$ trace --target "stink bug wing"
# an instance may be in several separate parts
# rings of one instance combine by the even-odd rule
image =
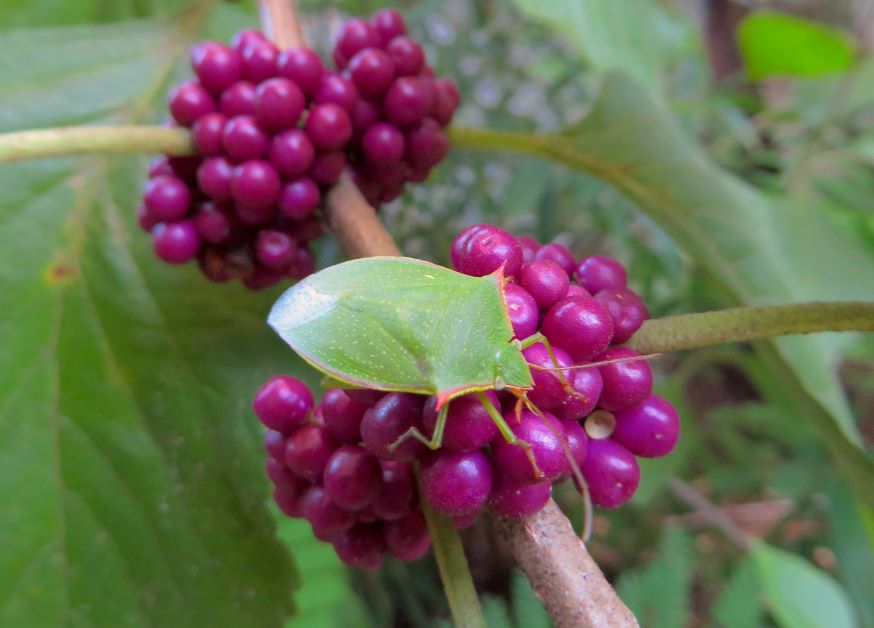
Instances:
[[[291,347],[318,369],[340,380],[356,385],[386,390],[399,390],[432,394],[469,383],[492,382],[494,378],[496,355],[509,339],[510,331],[500,300],[500,288],[491,277],[474,278],[420,260],[393,257],[378,257],[349,261],[311,275],[284,293],[273,307],[268,322]],[[483,291],[491,295],[483,310]],[[496,294],[498,309],[494,308]]]

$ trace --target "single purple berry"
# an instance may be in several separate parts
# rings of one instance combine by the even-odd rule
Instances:
[[[413,561],[422,557],[427,553],[430,546],[430,538],[425,518],[420,510],[416,510],[395,521],[384,524],[384,537],[389,553],[400,560]]]
[[[280,191],[278,201],[281,214],[285,217],[294,220],[301,220],[311,216],[318,207],[320,202],[320,192],[315,182],[308,178],[302,178],[285,184]]]
[[[393,62],[397,76],[401,77],[412,76],[418,76],[425,62],[425,55],[421,45],[417,42],[410,38],[405,36],[399,36],[392,39],[386,46],[386,51],[387,55]]]
[[[505,231],[492,225],[481,224],[469,227],[460,233],[453,242],[451,252],[453,267],[459,272],[474,276],[483,276],[494,272],[503,264],[505,277],[516,276],[521,268],[522,258],[522,250],[515,238]]]
[[[323,483],[326,491],[337,505],[351,511],[359,510],[371,504],[378,496],[382,487],[382,469],[377,458],[359,445],[343,445],[336,450],[328,461],[323,474]]]
[[[599,355],[609,346],[613,333],[613,324],[609,313],[600,302],[591,297],[570,297],[557,302],[545,315],[541,324],[541,330],[554,346],[558,346],[567,351],[575,363],[588,362]]]
[[[414,77],[402,77],[395,80],[387,91],[383,103],[383,113],[387,120],[399,126],[410,126],[422,120],[427,114],[431,107],[430,92],[422,79]]]
[[[616,508],[629,500],[637,489],[640,479],[640,470],[636,459],[626,448],[609,438],[590,439],[587,456],[580,468],[587,483],[593,504],[605,508]]]
[[[202,85],[210,92],[217,95],[221,93],[239,80],[242,74],[242,59],[237,51],[217,42],[209,42],[206,46],[195,46],[192,50],[192,66]]]
[[[303,94],[296,84],[286,78],[273,78],[262,83],[256,88],[255,115],[260,127],[268,131],[276,132],[295,126],[305,107],[305,99]]]
[[[151,233],[152,229],[161,221],[151,213],[144,203],[140,203],[137,210],[137,220],[138,224],[142,230],[148,233]]]
[[[273,493],[273,497],[275,502],[281,511],[287,516],[293,518],[298,518],[303,516],[303,499],[306,494],[306,484],[299,481],[297,485],[293,487],[284,484],[275,486]]]
[[[568,275],[560,265],[551,259],[539,259],[522,266],[519,276],[519,284],[530,293],[541,310],[547,310],[566,296],[570,284]]]
[[[283,463],[286,440],[286,436],[282,433],[276,430],[269,429],[265,432],[264,441],[265,449],[270,457],[275,460],[280,462],[284,468],[284,461]]]
[[[375,455],[385,460],[413,461],[425,450],[424,444],[407,432],[414,427],[421,432],[421,419],[425,397],[420,394],[390,393],[384,397],[364,414],[360,427],[361,437],[366,448]],[[392,448],[401,437],[406,437],[396,447]]]
[[[557,243],[551,243],[540,247],[535,256],[535,260],[552,260],[562,267],[569,276],[573,274],[575,267],[575,259],[572,252],[566,247]]]
[[[456,84],[450,79],[435,79],[434,84],[436,91],[436,99],[431,114],[434,119],[443,127],[447,127],[460,103],[460,93]]]
[[[360,51],[350,60],[347,70],[359,93],[365,97],[374,97],[383,94],[393,82],[395,75],[395,65],[391,57],[383,51],[375,48],[369,48]]]
[[[207,90],[195,82],[187,82],[179,85],[170,93],[168,103],[170,112],[174,120],[184,126],[190,126],[201,117],[216,110],[216,103]]]
[[[615,347],[610,349],[597,358],[597,361],[624,360],[599,367],[603,381],[603,388],[598,402],[600,407],[610,411],[615,412],[629,409],[643,402],[650,395],[652,388],[652,375],[650,367],[645,359],[633,359],[641,357],[639,353],[623,347]]]
[[[223,134],[223,146],[228,156],[234,160],[239,161],[258,159],[266,154],[269,144],[269,137],[258,125],[254,116],[242,115],[230,118],[225,126]]]
[[[231,40],[231,47],[239,53],[242,54],[243,51],[250,46],[268,42],[267,37],[261,32],[255,29],[244,29],[236,33],[235,33]]]
[[[312,164],[307,172],[308,177],[318,184],[323,185],[331,185],[337,181],[346,167],[346,157],[343,149],[334,151],[316,154]]]
[[[258,261],[268,268],[277,269],[286,268],[294,258],[297,246],[295,242],[288,234],[272,229],[263,229],[259,231],[255,246],[255,250]]]
[[[265,470],[270,480],[277,486],[281,485],[291,487],[297,486],[299,480],[281,461],[270,456],[265,464]]]
[[[224,127],[227,121],[227,117],[223,114],[218,112],[213,112],[200,117],[194,123],[192,129],[192,136],[195,147],[199,154],[208,156],[219,155],[223,149],[223,133]]]
[[[206,158],[197,170],[197,183],[201,190],[212,199],[218,201],[226,201],[231,199],[231,180],[233,175],[234,167],[224,156]]]
[[[568,448],[573,459],[579,468],[581,468],[587,456],[588,450],[589,438],[581,424],[578,420],[564,420],[560,422],[565,431],[568,444]],[[572,470],[568,468],[568,475],[571,475]]]
[[[326,488],[319,486],[313,486],[306,492],[301,501],[302,514],[310,522],[315,538],[325,542],[329,542],[342,533],[350,529],[356,522],[356,517],[354,513],[341,507],[333,501]]]
[[[348,142],[352,134],[351,120],[348,113],[341,107],[333,103],[317,105],[311,109],[304,128],[312,144],[320,150],[329,151],[340,149]]]
[[[516,519],[522,519],[530,516],[542,509],[551,497],[551,484],[548,480],[534,484],[518,482],[508,475],[498,473],[489,499],[488,506],[496,514]]]
[[[181,264],[195,258],[200,246],[200,242],[195,224],[188,219],[176,222],[166,223],[160,223],[153,228],[153,247],[157,256],[164,261],[171,264]]]
[[[220,111],[229,118],[246,115],[251,116],[255,116],[255,99],[256,87],[251,83],[243,81],[236,83],[226,90],[221,96],[219,102]]]
[[[565,298],[575,298],[584,297],[588,298],[592,296],[589,292],[577,284],[571,283],[568,288],[568,292]]]
[[[503,435],[496,436],[492,443],[492,452],[497,469],[518,481],[532,484],[547,480],[553,480],[568,472],[569,465],[565,451],[566,437],[560,423],[550,413],[544,413],[545,419],[524,408],[521,413],[521,421],[517,422],[515,411],[505,413],[504,417],[517,437],[529,445],[530,449],[506,441]],[[532,456],[537,467],[536,469],[532,463]]]
[[[162,155],[154,159],[150,162],[147,174],[148,178],[153,178],[165,175],[175,176],[174,170],[172,168],[167,157]]]
[[[287,440],[284,460],[287,466],[298,476],[312,481],[320,480],[328,461],[335,450],[335,445],[326,432],[324,428],[318,425],[303,425],[291,434]]]
[[[228,213],[225,209],[214,203],[208,202],[201,205],[194,219],[199,237],[205,242],[213,244],[221,244],[227,242],[232,232],[233,224],[231,219]]]
[[[342,26],[338,34],[335,49],[338,58],[347,62],[361,50],[380,46],[380,38],[376,31],[366,20],[359,18],[354,18],[346,21]]]
[[[375,570],[382,566],[386,550],[382,531],[383,527],[381,523],[358,523],[348,530],[340,534],[331,541],[339,558],[347,565],[364,570]]]
[[[288,270],[287,276],[292,279],[299,280],[304,278],[315,272],[315,260],[310,250],[306,245],[298,246],[295,257]]]
[[[604,305],[610,314],[614,324],[614,334],[612,344],[620,344],[628,341],[650,315],[642,298],[630,289],[624,288],[609,288],[600,291],[595,295],[596,299]]]
[[[616,426],[611,438],[624,446],[635,455],[650,458],[660,457],[669,454],[675,447],[680,435],[680,420],[677,411],[669,401],[656,395],[651,395],[642,403],[626,410],[615,413]]]
[[[482,511],[483,510],[479,509],[462,515],[452,516],[451,517],[453,523],[453,527],[457,530],[462,530],[470,527],[475,523]]]
[[[367,100],[359,100],[356,104],[351,114],[353,130],[353,141],[360,142],[367,130],[372,126],[379,122],[381,109],[378,103]]]
[[[274,376],[256,392],[253,402],[253,410],[263,424],[270,429],[289,434],[303,424],[313,406],[313,400],[311,392],[304,382],[291,376]]]
[[[596,366],[587,368],[578,368],[565,371],[568,382],[575,395],[569,395],[559,406],[549,409],[560,420],[577,419],[582,419],[594,410],[600,397],[603,385],[602,377],[600,371]]]
[[[504,294],[507,312],[511,322],[515,338],[522,340],[532,335],[537,331],[539,322],[539,310],[536,302],[530,294],[517,284],[509,283],[504,286]]]
[[[350,79],[338,74],[326,74],[320,82],[313,96],[312,101],[314,105],[330,104],[334,104],[339,106],[351,115],[360,97],[357,89]]]
[[[375,515],[386,522],[398,519],[409,513],[415,502],[416,491],[411,465],[407,462],[384,460],[380,460],[382,471],[382,487],[380,493],[372,505],[372,509]]]
[[[441,449],[436,451],[423,462],[420,478],[421,488],[426,499],[439,511],[447,515],[456,516],[480,510],[485,504],[491,490],[493,473],[488,458],[482,450],[456,452]]]
[[[279,54],[278,50],[275,45],[268,41],[255,42],[245,47],[241,54],[242,60],[242,74],[245,79],[255,84],[268,80],[276,75],[277,58]]]
[[[234,205],[234,213],[241,223],[250,227],[258,227],[265,226],[274,220],[276,212],[276,208],[272,205],[260,207],[253,207],[238,203]]]
[[[412,167],[426,169],[437,165],[447,154],[449,150],[449,142],[446,135],[437,122],[430,118],[425,118],[422,122],[408,131],[406,135],[406,145],[405,158]]]
[[[177,220],[185,216],[188,211],[191,201],[191,195],[188,187],[179,177],[169,176],[159,176],[148,180],[145,186],[143,198],[144,204],[152,215],[160,222]]]
[[[321,403],[325,427],[331,437],[341,443],[356,443],[361,440],[360,431],[360,425],[364,414],[369,406],[357,403],[348,397],[343,389],[327,389]]]
[[[259,209],[270,207],[277,199],[281,185],[280,177],[270,162],[262,160],[251,160],[238,165],[234,170],[231,182],[231,194],[236,201],[250,208]]]
[[[611,289],[625,288],[627,283],[627,274],[623,265],[616,260],[608,257],[595,255],[583,259],[575,270],[577,279],[581,286],[592,294],[596,294],[602,290]]]
[[[476,394],[472,393],[451,399],[441,446],[450,450],[462,451],[478,449],[488,444],[498,433],[497,426]],[[433,436],[438,414],[436,407],[437,398],[432,396],[425,404],[422,416],[426,436]],[[497,395],[492,391],[486,391],[486,395],[498,410],[500,405]]]
[[[374,405],[388,393],[382,391],[365,388],[346,389],[345,391],[348,397],[355,402],[369,407]]]
[[[404,136],[394,125],[383,122],[377,122],[368,128],[361,139],[362,151],[366,160],[373,162],[397,162],[404,156],[405,146]]]
[[[528,397],[531,402],[542,409],[551,409],[561,405],[569,396],[562,381],[562,376],[568,382],[570,371],[559,371],[554,369],[570,367],[573,363],[569,355],[559,347],[552,345],[552,357],[543,343],[537,343],[524,349],[522,353],[528,363],[532,365],[530,369],[534,385],[532,389],[528,391]],[[551,359],[555,356],[555,362]]]
[[[393,39],[406,33],[406,25],[403,17],[398,11],[391,9],[382,9],[374,14],[369,20],[370,24],[379,37],[383,46]]]
[[[269,159],[279,173],[285,177],[294,178],[303,174],[311,165],[315,154],[315,150],[308,136],[302,129],[292,129],[275,136],[271,143],[269,151]]]
[[[325,70],[320,58],[313,50],[301,47],[287,49],[280,54],[277,61],[277,74],[294,82],[307,98],[311,97],[315,92],[324,74]]]

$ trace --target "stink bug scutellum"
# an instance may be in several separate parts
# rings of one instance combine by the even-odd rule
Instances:
[[[421,260],[399,257],[376,257],[348,261],[313,274],[285,292],[272,308],[268,322],[291,348],[317,369],[348,386],[396,392],[409,392],[436,396],[439,413],[431,440],[413,429],[409,435],[417,437],[433,449],[439,448],[451,399],[475,391],[507,441],[529,448],[518,439],[483,391],[495,389],[511,391],[530,407],[524,392],[533,387],[533,377],[521,349],[546,339],[539,334],[523,340],[515,340],[504,300],[502,268],[483,277],[472,277]]]

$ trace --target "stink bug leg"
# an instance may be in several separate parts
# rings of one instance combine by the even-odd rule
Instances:
[[[415,438],[421,442],[431,450],[439,449],[442,443],[448,412],[450,401],[442,406],[438,412],[433,435],[430,439],[415,427],[411,427],[393,442],[389,447],[389,451],[393,451],[405,441],[409,438]]]
[[[542,333],[538,332],[522,340],[515,340],[514,343],[520,350],[525,349],[541,342],[545,346],[553,366],[553,368],[565,392],[570,396],[580,398],[584,401],[588,401],[585,396],[572,388],[565,373],[565,369],[560,366],[556,358],[550,342]],[[542,368],[535,365],[529,365],[530,368]]]
[[[495,407],[485,393],[479,391],[476,393],[478,398],[490,416],[497,426],[500,433],[509,444],[521,447],[525,450],[526,456],[534,469],[535,475],[542,478],[543,474],[536,462],[530,444],[518,438],[501,414]]]

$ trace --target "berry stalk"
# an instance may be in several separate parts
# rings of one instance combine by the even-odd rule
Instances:
[[[874,331],[874,302],[808,302],[796,304],[742,307],[708,312],[679,315],[646,321],[628,342],[627,346],[641,353],[661,353],[718,344],[787,335],[832,331]]]
[[[64,156],[78,154],[111,153],[162,153],[176,155],[189,155],[195,153],[190,132],[184,129],[149,126],[78,126],[24,131],[0,134],[0,163],[36,158]]]

